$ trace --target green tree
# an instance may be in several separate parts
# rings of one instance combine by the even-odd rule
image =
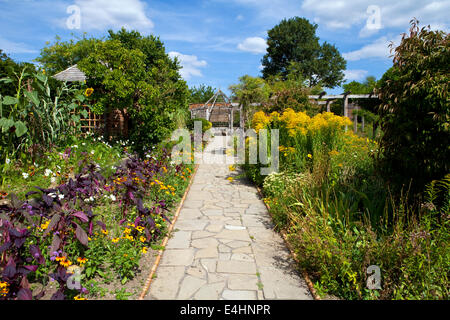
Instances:
[[[350,92],[353,94],[367,94],[374,93],[375,87],[376,89],[377,83],[376,78],[372,76],[367,76],[365,80],[361,83],[362,82],[353,81],[342,86],[345,92]]]
[[[217,89],[216,89],[211,86],[207,86],[203,84],[198,87],[194,87],[189,89],[190,93],[189,103],[196,104],[205,103],[216,93]]]
[[[254,77],[247,75],[245,75],[239,78],[240,83],[230,86],[229,88],[232,93],[232,100],[239,102],[243,111],[245,117],[242,117],[241,122],[241,127],[243,127],[246,120],[251,118],[251,115],[255,109],[254,103],[262,103],[267,102],[270,94],[270,88],[264,80],[264,79],[258,77]]]
[[[77,62],[79,67],[87,76],[87,86],[95,89],[92,99],[96,101],[93,110],[97,113],[105,113],[117,108],[125,116],[130,118],[130,137],[139,150],[163,140],[177,127],[183,126],[188,116],[188,102],[189,92],[186,83],[179,74],[180,64],[176,59],[172,60],[165,51],[164,45],[159,38],[152,35],[143,37],[138,31],[128,31],[123,28],[117,32],[109,31],[107,40],[84,37],[78,41],[63,42],[59,41],[41,51],[41,55],[37,60],[54,73],[61,71]]]
[[[10,77],[12,77],[19,67],[17,63],[15,62],[7,55],[0,49],[0,79]],[[11,83],[3,83],[0,88],[0,95],[4,95],[2,96],[9,95],[14,95],[15,91],[14,85]]]
[[[297,112],[302,111],[306,111],[312,115],[318,112],[318,109],[312,104],[309,101],[308,95],[313,94],[319,94],[323,89],[319,86],[312,88],[308,88],[302,75],[296,72],[294,64],[292,64],[292,72],[289,73],[287,79],[283,80],[281,76],[275,76],[269,77],[266,81],[270,88],[270,97],[264,106],[265,111],[269,113],[274,111],[281,112],[287,108],[291,108]]]
[[[450,72],[448,65],[450,58],[450,50],[448,34],[442,31],[433,31],[428,28],[419,29],[417,20],[412,20],[409,35],[403,35],[401,43],[395,50],[394,65],[385,75],[380,83],[379,93],[382,103],[379,109],[383,134],[380,144],[381,153],[379,164],[385,176],[399,187],[403,185],[408,186],[412,178],[412,191],[419,192],[432,180],[441,179],[450,171],[450,124],[449,90]]]
[[[43,65],[48,74],[53,75],[66,69],[76,64],[88,56],[102,40],[94,38],[88,38],[85,32],[81,39],[71,39],[68,41],[61,41],[60,37],[56,35],[54,44],[47,42],[45,47],[41,49],[40,56],[34,60],[42,65]]]
[[[16,91],[13,81],[17,80],[20,75],[22,70],[25,68],[31,73],[35,71],[35,66],[30,63],[21,63],[16,62],[12,59],[0,49],[0,79],[8,78],[12,81],[4,81],[0,87],[0,95],[11,95],[9,96],[15,95]]]
[[[276,26],[268,31],[267,47],[267,54],[262,58],[263,72],[263,79],[280,74],[285,80],[288,76],[291,63],[296,63],[298,72],[300,72],[304,79],[308,81],[310,87],[320,84],[323,86],[331,88],[341,84],[344,77],[343,71],[346,67],[346,62],[340,54],[335,46],[325,42],[320,46],[319,39],[316,35],[317,24],[312,24],[305,18],[294,17],[288,20],[284,19]]]

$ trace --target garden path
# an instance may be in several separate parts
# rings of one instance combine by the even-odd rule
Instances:
[[[156,276],[145,299],[152,300],[169,300],[173,299],[188,300],[216,300],[220,299],[243,300],[288,299],[312,299],[306,284],[294,269],[294,263],[282,239],[273,229],[270,216],[255,187],[240,177],[231,182],[226,178],[238,176],[239,172],[229,170],[229,165],[234,159],[226,155],[225,151],[230,139],[217,135],[208,145],[205,152],[207,156],[222,160],[222,164],[200,164],[192,184],[174,227],[174,235],[168,242],[160,263],[156,271]]]

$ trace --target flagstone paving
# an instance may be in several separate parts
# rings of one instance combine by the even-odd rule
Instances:
[[[223,299],[240,300],[289,299],[312,299],[306,284],[295,270],[294,263],[282,239],[273,229],[270,217],[264,204],[258,195],[256,188],[243,179],[237,179],[231,182],[226,178],[238,176],[238,172],[231,172],[228,168],[233,159],[223,154],[228,142],[224,137],[213,137],[206,150],[207,155],[211,157],[222,157],[222,164],[200,164],[192,185],[175,224],[173,237],[169,240],[156,273],[156,277],[152,282],[146,299],[214,300]]]

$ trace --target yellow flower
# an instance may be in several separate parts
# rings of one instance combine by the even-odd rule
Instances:
[[[148,249],[147,247],[143,247],[142,249],[142,253],[145,254],[147,253]]]
[[[46,230],[48,228],[50,221],[48,221],[42,224],[40,225],[42,226],[40,226],[42,230]]]
[[[119,240],[119,238],[114,238],[111,240],[113,243],[117,243]]]
[[[270,122],[270,118],[262,111],[259,111],[254,114],[252,124],[253,127],[257,133],[262,129],[266,127]]]
[[[141,235],[140,240],[141,242],[145,242],[146,240],[146,238],[142,236]]]
[[[102,228],[101,232],[105,235],[108,235],[108,231],[107,230],[103,230]]]
[[[6,282],[0,282],[0,297],[5,296],[9,293],[9,289],[8,288],[9,284]]]
[[[230,171],[234,171],[237,169],[232,165],[230,165],[229,168]]]
[[[77,257],[77,262],[78,262],[82,265],[86,263],[88,260],[89,259],[79,257],[78,259]]]
[[[87,90],[86,88],[85,95],[87,97],[88,97],[92,95],[94,91],[94,89],[92,88],[88,88]]]
[[[75,296],[74,299],[75,300],[86,300],[88,299],[79,296]]]
[[[124,234],[128,234],[131,233],[131,229],[127,228],[125,228],[123,232]]]
[[[234,178],[232,177],[228,177],[227,180],[231,182],[233,182]]]
[[[307,157],[311,159],[312,159],[313,156],[310,154],[308,154]]]

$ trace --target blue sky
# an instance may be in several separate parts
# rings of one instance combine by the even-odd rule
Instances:
[[[321,42],[326,41],[336,45],[347,61],[346,77],[348,81],[355,80],[362,81],[368,74],[379,78],[392,64],[388,47],[389,41],[399,44],[401,32],[407,32],[411,18],[417,17],[422,25],[429,25],[433,28],[447,31],[450,24],[450,0],[402,0],[398,1],[386,0],[223,0],[200,1],[157,0],[0,0],[0,48],[17,61],[33,61],[48,41],[52,42],[58,34],[64,41],[87,32],[91,36],[105,36],[108,29],[118,30],[123,26],[129,29],[135,29],[144,34],[156,34],[164,42],[168,53],[179,58],[183,66],[181,73],[190,86],[205,84],[227,91],[230,84],[237,83],[239,77],[245,74],[256,76],[260,75],[261,59],[265,52],[267,31],[285,18],[300,16],[318,24],[317,34]],[[78,9],[80,14],[79,28],[72,16]],[[326,89],[327,93],[342,93],[342,88]]]

